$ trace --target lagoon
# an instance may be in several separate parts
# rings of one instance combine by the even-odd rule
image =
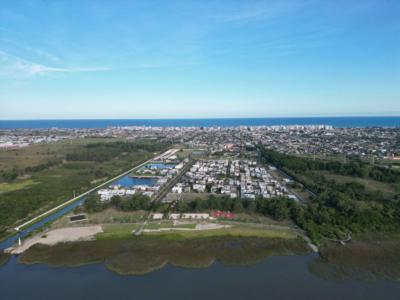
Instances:
[[[126,175],[114,182],[112,185],[120,185],[127,188],[130,188],[134,186],[141,185],[153,186],[157,181],[157,179],[155,178],[142,178],[132,177],[128,175]]]
[[[140,168],[143,169],[152,169],[159,170],[168,169],[172,169],[178,164],[168,163],[150,163]]]
[[[314,254],[309,255],[275,256],[255,265],[245,266],[223,265],[217,262],[208,268],[195,269],[173,266],[169,265],[160,270],[144,275],[121,276],[110,271],[102,264],[96,264],[77,267],[50,267],[44,264],[26,265],[17,262],[18,257],[13,257],[6,265],[0,268],[0,285],[2,299],[52,299],[67,300],[94,299],[98,300],[109,299],[222,299],[307,299],[352,299],[356,300],[383,299],[387,300],[399,299],[400,291],[400,284],[395,282],[380,279],[368,282],[350,279],[342,280],[327,280],[309,271],[309,264],[318,257]]]

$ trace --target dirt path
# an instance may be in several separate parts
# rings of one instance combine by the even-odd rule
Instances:
[[[195,231],[210,230],[226,228],[230,228],[232,226],[228,225],[224,225],[212,223],[207,223],[205,224],[196,224],[195,228],[191,228],[173,227],[164,228],[154,229],[144,229],[143,232],[152,232],[171,231]]]
[[[50,231],[46,233],[42,233],[35,235],[35,236],[24,241],[21,246],[17,246],[7,249],[7,252],[14,254],[19,254],[25,251],[33,245],[38,244],[53,245],[62,242],[71,242],[76,241],[89,240],[93,239],[96,234],[103,232],[101,225],[93,225],[95,226],[79,227],[72,227],[56,229]]]

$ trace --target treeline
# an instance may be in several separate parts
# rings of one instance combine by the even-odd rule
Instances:
[[[260,148],[262,156],[266,161],[286,171],[300,172],[304,172],[304,170],[313,171],[330,171],[336,174],[355,177],[368,178],[382,182],[395,183],[400,183],[400,172],[392,169],[373,165],[363,161],[355,159],[352,160],[347,163],[343,163],[339,161],[333,161],[329,160],[325,161],[319,160],[314,160],[306,158],[302,158],[294,156],[286,155],[270,149]]]
[[[199,198],[189,202],[181,201],[172,209],[175,212],[183,213],[190,212],[197,212],[215,210],[228,211],[236,213],[248,213],[250,214],[257,213],[270,216],[278,220],[283,220],[291,217],[291,210],[298,205],[294,201],[284,197],[280,197],[267,199],[260,199],[252,200],[241,198],[218,197],[211,195],[205,201]]]
[[[69,154],[67,154],[66,159],[69,161],[90,161],[103,162],[108,161],[118,156],[123,153],[130,152],[139,151],[156,152],[166,148],[167,144],[166,143],[134,142],[104,142],[100,143],[94,143],[86,145],[84,148]]]
[[[1,175],[1,181],[10,182],[16,179],[19,175],[19,171],[15,169],[10,171],[5,171],[1,172],[0,177]]]
[[[364,185],[354,182],[343,184],[338,184],[333,181],[328,180],[313,171],[324,169],[334,170],[334,168],[330,168],[331,164],[282,154],[269,150],[265,150],[261,152],[264,159],[287,172],[294,177],[301,177],[308,188],[312,189],[318,194],[311,202],[306,205],[295,205],[290,207],[290,218],[302,228],[307,231],[310,237],[316,242],[320,241],[323,237],[338,238],[345,238],[349,232],[379,232],[383,231],[394,232],[400,229],[400,200],[398,195],[392,198],[388,198],[378,191],[374,192],[367,191]],[[397,176],[390,177],[392,173],[384,171],[385,175],[394,180]],[[353,167],[343,167],[343,170],[349,170]]]
[[[106,202],[101,201],[98,196],[94,194],[90,196],[85,200],[84,205],[85,210],[90,213],[103,211],[107,208],[112,207],[122,211],[148,210],[151,208],[151,201],[149,197],[144,195],[140,193],[137,193],[130,197],[124,197],[114,196],[110,201]]]
[[[26,167],[24,171],[28,173],[33,172],[38,172],[54,166],[56,166],[62,163],[62,160],[58,159],[59,160],[51,160],[45,163],[34,166]]]
[[[114,196],[109,202],[102,202],[97,195],[93,194],[87,198],[84,204],[85,210],[90,213],[99,212],[111,207],[123,211],[150,210],[165,213],[176,212],[180,213],[209,211],[214,210],[230,211],[236,213],[248,213],[250,214],[257,213],[273,217],[278,220],[282,220],[291,218],[298,204],[292,200],[282,197],[283,198],[259,199],[253,200],[237,198],[233,199],[226,197],[219,197],[212,195],[205,200],[198,198],[192,201],[180,201],[176,203],[176,206],[172,207],[168,204],[164,203],[152,203],[149,197],[145,196],[140,192],[130,197],[124,197]]]

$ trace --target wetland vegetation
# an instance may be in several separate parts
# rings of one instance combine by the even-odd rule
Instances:
[[[247,237],[228,235],[189,238],[180,234],[158,234],[127,238],[104,238],[93,241],[59,244],[52,246],[35,245],[27,251],[20,257],[20,261],[27,264],[38,263],[44,263],[54,266],[76,266],[94,263],[103,263],[111,270],[119,274],[144,274],[161,268],[167,264],[184,267],[195,268],[201,268],[208,267],[217,261],[224,265],[244,265],[255,264],[266,259],[271,256],[278,255],[307,254],[309,249],[302,239],[293,238],[289,239],[279,238]]]
[[[0,267],[6,263],[7,263],[7,262],[10,258],[10,254],[6,253],[2,251],[0,251]]]
[[[399,235],[365,234],[357,237],[351,242],[344,246],[337,243],[326,243],[320,247],[320,256],[311,262],[308,269],[315,274],[327,280],[338,280],[353,279],[370,281],[380,279],[400,281],[400,261],[399,257],[400,249],[400,240]]]

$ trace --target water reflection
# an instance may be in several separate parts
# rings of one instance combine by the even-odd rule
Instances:
[[[343,278],[340,282],[324,279],[318,274],[310,272],[308,267],[316,262],[325,269],[327,262],[320,259],[317,254],[299,255],[278,255],[283,254],[302,254],[302,247],[297,244],[262,241],[256,239],[244,241],[237,239],[225,239],[218,241],[209,241],[202,246],[195,242],[190,243],[190,248],[177,248],[176,241],[161,244],[154,240],[136,240],[137,248],[128,243],[120,244],[108,241],[77,246],[60,245],[56,251],[50,251],[49,247],[35,250],[31,255],[20,258],[22,261],[30,257],[31,261],[47,263],[29,265],[17,263],[17,257],[12,257],[10,261],[0,268],[0,283],[2,299],[26,299],[37,300],[58,298],[58,300],[146,299],[227,299],[231,300],[242,299],[316,299],[335,300],[339,299],[368,300],[382,299],[389,300],[398,300],[400,293],[400,283],[379,279],[367,282]],[[84,263],[88,265],[77,267],[49,267],[48,264],[75,266]],[[119,276],[116,272],[123,274],[140,274],[147,273],[146,276]],[[222,246],[223,251],[215,252],[216,246]],[[182,250],[194,250],[182,256]],[[206,267],[213,257],[215,261],[210,267]],[[143,247],[147,247],[150,253],[144,252]],[[175,267],[171,263],[185,267]],[[201,258],[196,256],[202,252]],[[214,254],[207,257],[207,253]],[[169,264],[163,265],[168,260]]]
[[[301,241],[296,239],[273,239],[226,237],[180,240],[165,238],[143,237],[137,237],[126,240],[103,240],[75,243],[59,244],[52,247],[41,245],[36,245],[23,254],[20,258],[21,262],[29,264],[38,262],[56,266],[74,266],[93,263],[103,263],[111,270],[119,274],[145,274],[163,268],[166,264],[191,268],[207,268],[217,261],[224,265],[247,265],[259,263],[271,256],[278,255],[305,254],[309,251],[305,244]]]

